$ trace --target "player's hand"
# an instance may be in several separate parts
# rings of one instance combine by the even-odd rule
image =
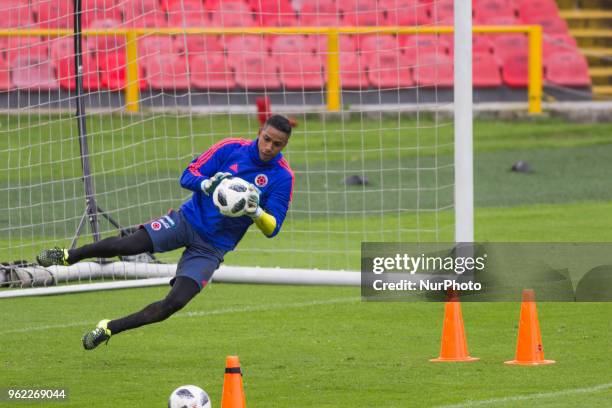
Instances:
[[[211,195],[221,182],[226,178],[230,177],[232,173],[224,172],[217,172],[215,175],[209,178],[202,181],[201,186],[202,191],[207,195]]]
[[[259,191],[252,183],[249,187],[247,202],[244,210],[245,214],[253,218],[257,216],[259,211],[261,211],[259,205]]]

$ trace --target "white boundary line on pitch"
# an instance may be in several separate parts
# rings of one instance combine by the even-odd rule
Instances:
[[[240,313],[263,312],[288,308],[298,308],[323,305],[358,302],[361,299],[358,297],[345,297],[339,298],[305,302],[281,304],[281,303],[228,308],[207,310],[185,312],[176,314],[171,318],[186,317],[202,317],[229,314]],[[24,333],[47,330],[62,329],[74,327],[85,326],[94,324],[95,322],[89,321],[87,322],[82,322],[57,325],[35,326],[18,329],[0,331],[0,335],[16,333]]]
[[[589,387],[583,388],[569,389],[561,391],[520,395],[505,397],[495,398],[484,400],[468,401],[463,403],[448,405],[437,406],[436,408],[467,408],[471,407],[501,403],[506,403],[536,399],[550,398],[587,393],[593,393],[612,388],[612,383],[607,383]]]

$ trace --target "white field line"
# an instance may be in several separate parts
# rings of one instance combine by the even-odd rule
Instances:
[[[196,311],[178,313],[170,318],[189,317],[201,317],[240,313],[265,312],[275,310],[310,307],[311,306],[325,305],[357,302],[361,299],[358,297],[345,297],[341,298],[329,299],[294,303],[281,304],[281,303],[248,306]],[[26,328],[6,330],[0,331],[0,336],[15,333],[25,333],[39,331],[61,329],[92,325],[97,322],[88,321],[86,322],[76,322],[64,324],[24,327]]]
[[[462,403],[449,405],[438,406],[435,408],[466,408],[486,405],[487,406],[499,404],[540,399],[563,397],[573,395],[594,393],[610,389],[612,389],[612,383],[606,383],[590,387],[569,389],[559,391],[512,396],[495,398],[484,400],[467,401]]]

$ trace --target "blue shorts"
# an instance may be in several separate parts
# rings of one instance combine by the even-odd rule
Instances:
[[[165,252],[180,248],[185,247],[177,267],[176,276],[184,276],[193,279],[201,289],[209,282],[213,274],[223,260],[225,251],[216,248],[201,238],[184,217],[180,211],[170,210],[166,215],[140,226],[147,231],[153,243],[154,252]],[[173,284],[174,278],[170,283]]]

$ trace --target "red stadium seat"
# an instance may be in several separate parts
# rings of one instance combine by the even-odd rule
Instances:
[[[494,46],[490,36],[484,35],[475,34],[472,38],[473,47],[472,48],[474,54],[479,53],[489,53],[489,54],[493,52],[493,48]]]
[[[558,85],[565,86],[571,86],[584,87],[592,85],[588,70],[588,64],[585,58],[577,52],[562,52],[550,55],[546,62],[546,73],[545,77],[548,82]]]
[[[24,57],[25,58],[32,58],[38,60],[43,60],[47,59],[49,54],[48,49],[48,42],[38,37],[9,37],[3,48],[6,52],[6,59],[9,64],[18,58]]]
[[[408,26],[425,25],[430,23],[429,10],[429,5],[421,3],[417,0],[379,0],[379,7],[385,11],[386,15],[386,24],[396,26]]]
[[[361,59],[355,53],[349,52],[342,52],[339,57],[340,59],[340,83],[342,89],[366,89],[369,87],[369,83],[367,75],[366,68],[363,64]]]
[[[244,55],[232,58],[229,62],[234,67],[235,71],[236,84],[247,91],[258,90],[263,90],[278,89],[281,85],[277,73],[277,64],[275,59],[269,58],[265,55],[260,53],[249,53]]]
[[[530,18],[545,16],[551,17],[552,16],[558,16],[558,8],[555,0],[522,0],[518,5],[518,9],[520,18],[524,21],[526,21]]]
[[[32,13],[32,10],[27,0],[3,0],[0,4],[0,12],[3,17],[0,20],[0,28],[4,29],[7,28],[24,28],[34,25]]]
[[[112,52],[122,50],[125,46],[125,36],[121,34],[111,34],[113,35],[99,36],[92,36],[86,37],[86,48],[91,52]],[[98,20],[90,22],[90,28],[103,30],[120,28],[120,24],[116,20],[108,19],[103,20]]]
[[[492,16],[477,20],[476,20],[474,24],[483,25],[514,25],[521,24],[520,20],[513,16]]]
[[[452,87],[454,82],[453,61],[451,57],[437,53],[432,53],[421,56],[417,64],[413,69],[413,80],[420,86]]]
[[[384,51],[368,56],[362,55],[362,64],[366,65],[368,72],[368,77],[371,85],[377,88],[394,89],[414,86],[414,82],[412,79],[410,67],[406,66],[399,51]]]
[[[185,90],[189,88],[190,81],[188,69],[188,64],[184,57],[177,54],[159,54],[148,57],[144,61],[144,65],[146,80],[148,84],[152,89],[161,90]]]
[[[494,52],[495,55],[502,59],[507,55],[512,54],[521,54],[528,55],[528,40],[526,36],[521,34],[504,34],[504,35],[493,36]]]
[[[527,54],[521,53],[516,53],[514,54],[507,54],[502,59],[502,76],[504,83],[511,87],[527,87],[528,83],[528,58]]]
[[[229,38],[226,42],[227,53],[231,63],[232,59],[248,54],[267,54],[269,46],[265,39],[261,36],[257,35],[244,35],[242,36],[234,36]]]
[[[295,11],[289,0],[251,0],[249,3],[255,12],[256,20],[259,25],[264,26],[277,26],[281,27],[286,26],[294,26],[298,24],[297,16]]]
[[[302,35],[280,35],[273,38],[271,45],[271,49],[273,54],[280,56],[289,54],[302,53],[307,52],[312,54],[313,50],[309,48],[313,46],[312,45],[309,39]]]
[[[566,52],[576,52],[578,47],[576,40],[572,36],[565,34],[554,34],[552,35],[545,35],[543,39],[543,55],[545,59],[550,55],[555,53]]]
[[[568,27],[567,22],[559,17],[552,17],[542,16],[540,17],[534,17],[527,20],[522,20],[526,23],[531,24],[536,24],[541,25],[543,30],[545,34],[568,34]]]
[[[255,22],[252,11],[245,3],[236,1],[224,1],[219,3],[218,7],[210,11],[211,15],[211,25],[217,27],[247,27],[254,26]]]
[[[322,89],[325,83],[322,71],[323,67],[320,58],[308,52],[304,52],[291,55],[286,54],[278,59],[280,76],[280,80],[284,87],[289,90],[301,90]]]
[[[124,18],[124,25],[128,27],[147,28],[167,27],[166,15],[162,10],[157,0],[127,0],[121,3],[121,8]]]
[[[347,26],[370,26],[385,25],[385,18],[384,9],[380,8],[376,0],[337,0],[337,4],[343,16],[343,24]]]
[[[217,36],[209,35],[178,35],[174,40],[174,48],[177,52],[185,54],[189,58],[199,54],[223,54],[223,48]]]
[[[445,26],[450,20],[452,26],[454,15],[454,0],[437,0],[439,1],[432,2],[430,10],[429,10],[431,21],[434,24],[442,25],[441,22],[445,22]]]
[[[19,57],[10,64],[12,73],[12,81],[15,87],[19,89],[37,91],[54,90],[58,89],[59,85],[55,77],[54,68],[49,59],[37,59],[25,57]]]
[[[328,41],[328,37],[319,35],[317,36],[309,36],[309,41],[311,45],[311,48],[315,54],[323,58],[327,58]],[[356,52],[356,46],[355,42],[351,36],[345,35],[339,35],[339,44],[340,52],[348,52],[352,53]]]
[[[233,73],[227,62],[225,56],[221,54],[215,53],[213,54],[198,54],[194,55],[189,58],[191,84],[195,87],[200,89],[219,90],[230,90],[236,87],[236,83]]]
[[[94,21],[99,20],[115,20],[117,24],[121,24],[122,20],[121,7],[113,0],[83,0],[82,5],[82,28],[89,28]]]
[[[102,86],[110,90],[115,91],[123,89],[126,87],[126,59],[125,52],[115,52],[113,53],[99,54],[96,59],[100,73]],[[139,75],[139,88],[142,90],[146,89],[146,81],[142,62],[138,67]]]
[[[305,3],[300,11],[300,24],[303,26],[337,26],[341,24],[339,11],[336,3],[332,0],[313,0]]]
[[[356,36],[356,44],[362,55],[390,51],[396,52],[401,48],[398,38],[392,35],[378,34],[369,35]]]
[[[172,27],[205,27],[210,25],[210,21],[208,16],[208,12],[204,9],[202,2],[198,0],[178,0],[168,4],[168,25]]]
[[[0,91],[6,91],[10,90],[13,86],[12,84],[10,71],[10,67],[6,60],[0,58]]]
[[[67,56],[57,60],[56,65],[57,78],[61,88],[73,91],[76,89],[76,81],[74,60],[74,56]],[[87,91],[95,91],[101,89],[101,83],[95,63],[92,58],[85,54],[83,57],[83,72],[82,76],[83,84],[83,89]]]
[[[484,53],[475,53],[473,56],[473,86],[478,88],[487,87],[498,87],[502,85],[501,70],[497,60],[492,54]]]
[[[484,23],[493,18],[506,18],[515,19],[515,10],[513,5],[505,0],[478,0],[473,9],[475,21]]]
[[[139,40],[138,47],[138,54],[139,58],[147,58],[151,56],[163,54],[170,54],[175,52],[175,44],[173,38],[170,36],[164,36],[161,35],[157,36],[152,36],[144,37]]]
[[[63,37],[51,40],[49,45],[50,51],[50,59],[54,62],[59,61],[59,59],[70,56],[74,54],[74,41],[72,37]]]
[[[38,26],[41,28],[72,28],[73,24],[73,0],[32,0],[32,6],[37,15]]]
[[[446,55],[448,50],[447,47],[447,42],[442,40],[437,35],[410,35],[406,36],[400,36],[400,42],[402,51],[404,55],[404,59],[407,61],[411,61],[411,66],[421,63],[421,58],[425,55],[431,54]]]

